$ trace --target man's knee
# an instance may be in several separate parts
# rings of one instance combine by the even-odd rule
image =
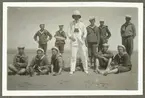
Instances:
[[[20,75],[22,75],[26,73],[26,69],[24,68],[23,68],[17,73]]]

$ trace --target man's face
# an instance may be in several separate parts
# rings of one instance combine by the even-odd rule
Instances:
[[[40,50],[37,51],[37,56],[40,58],[45,54]]]
[[[101,26],[104,25],[104,21],[100,21],[100,24]]]
[[[126,22],[130,22],[131,19],[127,17],[125,18]]]
[[[122,47],[118,47],[118,53],[122,53],[121,54],[124,52]]]
[[[56,51],[58,50],[52,49],[52,55],[57,55],[58,52]]]
[[[44,24],[40,24],[40,28],[43,29],[45,28],[45,25]]]
[[[74,19],[77,20],[81,19],[80,18],[80,16],[76,15],[74,15]]]
[[[59,29],[62,30],[63,30],[63,26],[59,26]]]
[[[93,26],[95,23],[95,19],[91,19],[93,20],[90,20],[90,22]]]
[[[105,52],[108,50],[108,46],[104,46],[103,49],[104,53]]]
[[[19,54],[23,54],[24,53],[24,49],[20,48],[21,49],[18,49]]]

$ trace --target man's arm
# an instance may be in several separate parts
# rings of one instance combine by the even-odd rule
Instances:
[[[52,38],[52,37],[51,33],[46,30],[48,37],[49,35],[49,40],[53,39]]]
[[[129,55],[125,54],[124,56],[124,60],[123,64],[124,66],[128,66],[130,61],[130,59]]]
[[[83,27],[83,39],[86,39],[87,35],[87,30],[84,24],[83,25],[82,29]]]
[[[100,29],[98,27],[96,31],[98,32],[96,32],[97,34],[96,33],[97,37],[98,42],[97,43],[99,46],[100,42]]]
[[[104,57],[108,58],[112,58],[113,56],[113,52],[112,54],[109,50],[108,53],[103,55]]]
[[[108,40],[111,36],[111,33],[109,29],[108,30],[108,26],[106,26],[107,31],[108,35],[107,38]]]
[[[134,24],[132,26],[133,34],[133,38],[135,38],[136,34],[136,30]]]
[[[23,63],[19,63],[20,67],[25,68],[28,66],[28,58],[27,55],[24,59],[25,62]]]
[[[39,41],[37,39],[38,33],[37,31],[34,36],[34,40],[37,41]]]
[[[58,74],[61,74],[62,69],[64,65],[63,62],[63,60],[61,56],[58,57],[59,66],[59,70]]]

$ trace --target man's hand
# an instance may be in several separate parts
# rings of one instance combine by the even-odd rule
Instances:
[[[76,41],[76,39],[72,37],[69,37],[70,40],[75,41]]]

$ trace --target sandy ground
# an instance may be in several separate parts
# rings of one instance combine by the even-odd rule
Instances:
[[[133,56],[132,54],[132,61],[133,67],[131,71],[126,73],[116,74],[112,74],[107,76],[103,76],[99,74],[95,74],[92,69],[89,69],[89,73],[88,75],[80,71],[78,71],[73,75],[68,75],[70,74],[66,71],[61,74],[62,75],[56,76],[49,75],[37,76],[30,77],[28,76],[8,76],[8,90],[136,90],[137,88],[137,75],[138,67],[137,52],[134,52]],[[70,51],[66,51],[63,56],[65,61],[65,66],[68,67],[69,65],[69,60],[70,56],[69,55]],[[8,64],[12,63],[12,61],[13,57],[16,52],[16,51],[9,50],[8,53]],[[26,51],[26,53],[29,57],[29,62],[35,54],[36,53],[31,50],[31,51]],[[51,55],[50,51],[49,53],[48,51],[48,57],[52,56]]]

